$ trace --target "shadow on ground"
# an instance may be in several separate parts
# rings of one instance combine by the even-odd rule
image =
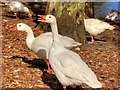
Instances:
[[[53,74],[49,74],[46,72],[47,66],[43,59],[38,59],[36,58],[32,60],[27,59],[29,58],[18,56],[14,56],[12,57],[13,59],[20,58],[21,58],[23,62],[28,63],[26,64],[30,64],[31,65],[27,67],[32,68],[38,68],[42,70],[43,74],[41,77],[43,82],[49,86],[52,90],[63,90],[63,88],[59,81],[57,79],[55,75]],[[83,87],[76,86],[78,87],[74,88],[74,90],[86,90],[82,88]],[[69,86],[65,89],[68,90],[73,90],[73,88]]]

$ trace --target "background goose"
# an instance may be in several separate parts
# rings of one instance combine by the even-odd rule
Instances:
[[[15,15],[17,20],[18,18],[17,13],[19,12],[23,12],[27,14],[28,14],[28,15],[32,20],[32,15],[30,13],[29,9],[26,7],[21,3],[17,1],[13,1],[8,4],[9,10],[10,11],[12,11]]]
[[[115,10],[111,10],[106,17],[106,19],[108,19],[112,21],[113,21],[117,18],[120,13],[119,11]]]
[[[32,31],[31,27],[30,27],[27,25],[23,23],[18,23],[18,24],[10,30],[15,31],[23,31],[27,32],[26,45],[27,43],[28,48],[35,52],[37,55],[43,59],[44,59],[48,66],[48,70],[46,71],[51,72],[49,65],[47,61],[48,61],[48,53],[52,43],[52,34],[51,32],[45,33],[42,34],[37,37],[34,37],[33,31]],[[71,38],[64,36],[59,35],[60,40],[62,45],[66,47],[71,47],[81,45],[81,43],[77,42],[76,42]]]
[[[102,86],[101,84],[97,79],[96,75],[94,73],[81,58],[79,55],[65,48],[64,47],[61,43],[60,40],[58,32],[56,29],[52,29],[53,37],[53,41],[52,45],[50,49],[49,56],[48,58],[51,66],[56,76],[60,82],[64,87],[64,88],[69,85],[80,85],[81,83],[85,83],[91,87],[94,88],[101,88]],[[44,16],[41,16],[41,21],[44,22],[51,23],[49,24],[54,25],[54,28],[57,28],[56,22],[56,18],[52,15],[48,15]]]
[[[94,43],[94,39],[93,36],[95,36],[105,31],[106,29],[113,30],[115,27],[106,22],[96,19],[91,18],[89,19],[84,19],[85,28],[87,32],[91,35],[91,39],[90,44]]]

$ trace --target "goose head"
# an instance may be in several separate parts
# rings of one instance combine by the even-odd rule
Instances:
[[[38,15],[39,19],[38,17],[38,21],[44,22],[52,24],[56,23],[56,19],[55,16],[51,15]]]
[[[115,10],[111,10],[106,17],[106,19],[108,19],[112,20],[112,21],[116,19],[120,13],[119,11]]]
[[[14,31],[25,31],[31,28],[27,25],[23,23],[18,23],[18,24],[9,30]]]

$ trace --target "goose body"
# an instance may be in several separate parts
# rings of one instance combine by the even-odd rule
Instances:
[[[17,18],[18,18],[17,15],[18,12],[23,12],[27,14],[28,14],[28,15],[32,20],[32,15],[30,13],[28,8],[26,7],[21,3],[17,1],[13,1],[8,4],[9,10],[9,11],[14,12],[14,13],[16,17]]]
[[[106,17],[106,19],[113,21],[117,18],[120,13],[119,11],[115,10],[111,10]]]
[[[52,29],[53,37],[53,42],[49,52],[48,58],[49,60],[49,62],[56,76],[59,81],[63,86],[74,85],[79,85],[83,83],[87,84],[88,85],[93,88],[101,88],[102,86],[101,84],[97,79],[96,75],[94,73],[81,58],[78,54],[74,53],[74,52],[67,49],[61,44],[58,32],[56,29]],[[55,24],[56,24],[56,18],[52,15],[47,15],[45,16],[40,16],[42,17],[41,21],[45,22],[50,23],[51,26]]]
[[[30,27],[27,25],[23,23],[18,23],[15,27],[10,30],[15,31],[25,31],[27,34],[26,41],[26,45],[27,43],[28,48],[35,52],[38,56],[45,60],[48,66],[48,68],[50,69],[48,62],[46,60],[48,60],[48,53],[52,44],[52,34],[51,32],[45,33],[42,34],[37,37],[34,37],[33,31],[32,31],[31,27]],[[71,47],[81,45],[81,43],[77,42],[76,42],[71,38],[65,36],[59,35],[60,40],[62,45],[66,47]],[[49,71],[48,69],[48,73]]]
[[[47,32],[47,33],[42,34],[39,36],[35,38],[37,39],[34,39],[30,47],[32,47],[29,49],[31,49],[35,52],[36,52],[42,48],[47,50],[45,51],[47,52],[46,55],[47,53],[46,57],[48,60],[48,53],[52,43],[52,38],[53,40],[52,35],[52,33],[51,32]],[[64,36],[63,36],[59,34],[60,41],[63,46],[67,48],[69,48],[81,45],[81,43],[77,42],[76,42],[71,38]],[[40,47],[41,46],[43,47]]]
[[[94,41],[93,36],[95,36],[105,31],[106,29],[113,30],[115,27],[106,22],[96,19],[91,18],[89,19],[84,19],[85,28],[87,32],[91,35],[91,45]]]

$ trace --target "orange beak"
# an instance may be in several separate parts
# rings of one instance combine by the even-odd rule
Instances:
[[[45,22],[46,22],[46,15],[38,15],[38,21]]]
[[[15,26],[11,28],[10,31],[18,31],[17,26]]]
[[[30,19],[33,20],[32,16],[30,16]]]
[[[29,17],[32,21],[33,20],[32,15],[29,15]]]

